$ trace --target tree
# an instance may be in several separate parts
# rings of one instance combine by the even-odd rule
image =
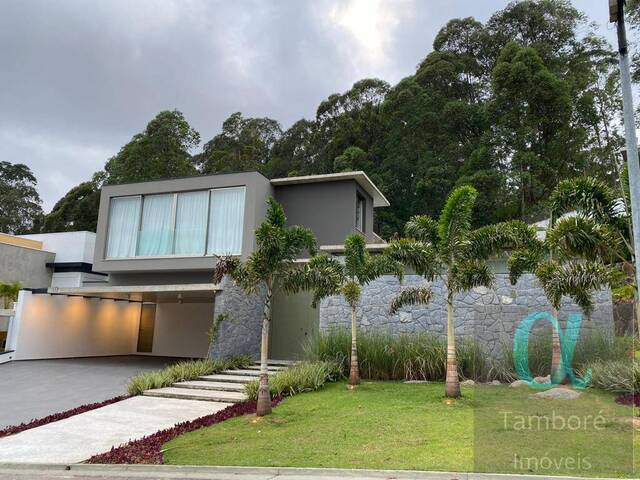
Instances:
[[[2,300],[1,305],[5,308],[10,308],[12,303],[17,301],[19,292],[22,288],[21,282],[12,282],[8,283],[0,281],[0,300]]]
[[[235,112],[223,122],[222,132],[204,145],[203,152],[197,156],[197,161],[203,173],[235,172],[253,170],[263,170],[270,160],[273,147],[276,142],[282,135],[280,124],[275,120],[268,118],[244,118],[240,112]]]
[[[272,310],[272,296],[274,289],[284,284],[290,288],[295,288],[297,276],[295,260],[306,250],[313,255],[316,249],[316,239],[309,228],[298,226],[286,227],[286,218],[282,206],[272,198],[269,198],[266,218],[256,231],[256,248],[244,262],[235,257],[219,258],[214,270],[213,283],[220,283],[225,275],[229,275],[236,285],[249,294],[264,294],[260,365],[260,374],[257,407],[257,415],[262,416],[271,412],[271,400],[268,381],[268,356],[269,332]]]
[[[472,230],[472,215],[478,192],[472,186],[461,186],[451,192],[437,222],[428,216],[414,216],[407,223],[405,228],[406,238],[392,241],[386,251],[389,257],[412,268],[429,282],[439,279],[443,282],[447,293],[447,353],[445,395],[451,398],[460,397],[460,391],[456,357],[454,298],[457,294],[479,286],[491,287],[494,283],[494,275],[487,263],[490,256],[510,248],[521,248],[530,243],[535,234],[532,228],[519,221],[502,222]],[[407,305],[430,303],[434,293],[429,285],[404,289],[392,302],[391,313],[395,313]]]
[[[404,267],[400,262],[396,261],[385,255],[370,255],[366,248],[366,242],[363,236],[354,233],[348,236],[345,240],[344,262],[330,256],[322,255],[312,257],[308,263],[293,276],[285,286],[288,290],[294,292],[302,289],[314,291],[313,306],[317,305],[322,298],[334,295],[342,295],[351,309],[351,330],[352,338],[350,360],[350,371],[348,383],[348,388],[353,389],[360,383],[359,367],[357,352],[357,307],[361,297],[362,287],[379,277],[386,274],[395,274],[399,279],[403,277]]]
[[[24,234],[31,231],[36,220],[42,216],[41,199],[36,189],[37,181],[29,167],[23,164],[14,164],[4,161],[0,161],[0,232],[11,234]]]
[[[95,232],[97,227],[98,213],[100,198],[100,190],[105,172],[99,172],[93,175],[92,180],[81,183],[73,188],[61,199],[55,204],[52,210],[49,214],[45,215],[41,226],[39,227],[39,231],[43,233],[70,231],[90,231]]]
[[[121,148],[118,154],[108,160],[105,166],[105,171],[107,175],[107,183],[113,184],[117,183],[172,178],[197,174],[190,151],[200,143],[200,134],[190,126],[180,111],[161,111],[156,117],[147,124],[144,132],[134,135],[131,141]]]

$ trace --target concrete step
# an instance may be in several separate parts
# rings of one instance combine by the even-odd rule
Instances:
[[[246,400],[244,393],[237,392],[221,391],[198,389],[177,388],[173,387],[167,387],[156,389],[143,391],[143,395],[148,396],[167,398],[172,398],[190,400],[196,400],[216,402],[233,403],[241,402]]]
[[[245,384],[255,380],[257,378],[256,376],[240,375],[212,374],[214,375],[209,375],[198,377],[197,381],[198,380],[216,382],[224,382]]]
[[[269,365],[268,368],[269,371],[274,373],[283,370],[284,370],[289,367],[287,366],[279,366]],[[255,364],[257,365],[253,365],[246,367],[246,369],[259,371],[260,369],[260,364]]]
[[[299,362],[292,360],[273,360],[271,359],[267,361],[268,365],[273,366],[290,366],[295,364]],[[260,365],[260,361],[255,361],[254,364],[256,365]]]
[[[233,370],[228,370],[220,371],[219,374],[224,375],[233,375],[250,376],[255,377],[259,376],[260,372],[255,370],[243,369],[237,369]]]
[[[176,388],[195,389],[224,391],[239,392],[244,392],[244,384],[227,382],[220,382],[201,380],[195,380],[193,381],[187,381],[175,383],[171,386]]]

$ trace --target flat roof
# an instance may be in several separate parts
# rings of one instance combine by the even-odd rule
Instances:
[[[211,283],[203,284],[182,284],[160,285],[133,285],[129,286],[113,285],[101,285],[77,287],[49,287],[46,292],[53,295],[60,295],[90,297],[103,299],[124,300],[158,303],[163,302],[172,302],[183,300],[188,302],[211,301],[215,292],[221,289],[220,285]]]
[[[390,206],[389,202],[379,189],[363,171],[348,172],[325,174],[278,178],[271,180],[271,184],[275,186],[312,183],[316,183],[347,180],[354,180],[373,198],[373,207],[385,207]]]

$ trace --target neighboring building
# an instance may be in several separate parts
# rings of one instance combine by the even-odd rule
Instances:
[[[106,186],[102,190],[93,258],[73,262],[75,268],[84,268],[87,275],[108,274],[108,281],[95,284],[95,278],[83,277],[79,283],[56,281],[49,290],[50,295],[31,295],[21,320],[22,336],[18,341],[17,358],[135,353],[187,357],[203,357],[209,353],[207,333],[214,318],[223,313],[229,314],[229,319],[220,325],[214,349],[215,356],[236,353],[257,355],[259,351],[262,307],[259,296],[247,296],[230,283],[212,284],[211,276],[218,256],[233,255],[245,259],[255,248],[255,230],[265,218],[268,197],[273,197],[283,205],[289,224],[305,225],[313,230],[322,248],[329,249],[342,244],[349,233],[359,232],[372,244],[381,241],[373,231],[374,208],[390,204],[363,171],[270,180],[254,171]],[[274,301],[273,356],[283,358],[299,356],[305,339],[318,330],[318,309],[311,309],[308,294],[290,297],[277,292]],[[56,259],[56,275],[73,263]],[[47,341],[47,327],[62,340],[54,344]],[[105,317],[104,326],[96,327],[96,317]],[[39,324],[38,331],[27,326]],[[104,335],[92,333],[97,327]],[[69,302],[79,303],[72,310]]]

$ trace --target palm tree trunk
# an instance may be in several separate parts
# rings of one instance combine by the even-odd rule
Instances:
[[[559,332],[554,328],[552,328],[552,357],[550,377],[554,383],[562,383],[563,377],[561,351]],[[552,316],[554,316],[558,322],[558,326],[560,329],[558,310],[552,306],[551,311]]]
[[[263,416],[271,413],[271,400],[268,379],[268,358],[269,330],[271,318],[272,283],[267,281],[266,290],[266,295],[263,310],[263,319],[261,345],[260,372],[256,414],[258,416]]]
[[[447,302],[447,349],[446,372],[445,396],[449,398],[455,398],[460,397],[460,387],[457,368],[454,323],[454,314],[453,299],[448,295]]]
[[[354,389],[360,382],[359,369],[357,351],[357,330],[356,311],[356,307],[352,305],[351,310],[351,321],[352,339],[351,350],[350,373],[348,381],[348,389]]]

